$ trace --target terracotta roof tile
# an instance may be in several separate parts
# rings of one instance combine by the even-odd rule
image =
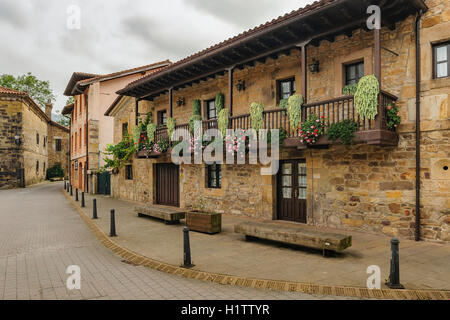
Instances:
[[[0,94],[8,94],[24,96],[28,94],[27,93],[12,89],[0,86]]]

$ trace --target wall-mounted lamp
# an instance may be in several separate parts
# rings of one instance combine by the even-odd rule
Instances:
[[[22,143],[19,135],[17,133],[14,137],[16,145],[21,145],[21,143]]]
[[[320,69],[320,64],[318,60],[314,59],[313,58],[313,63],[309,65],[309,68],[310,72],[314,74],[314,73],[318,73]]]
[[[239,80],[237,84],[236,85],[236,89],[239,91],[245,91],[246,87],[245,82],[245,80]]]
[[[186,105],[186,103],[185,98],[179,98],[177,101],[177,106],[180,107]]]

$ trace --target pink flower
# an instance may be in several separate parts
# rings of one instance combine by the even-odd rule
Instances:
[[[393,107],[389,105],[387,108],[389,110],[393,109],[391,108]]]
[[[315,126],[311,126],[311,129],[315,129]]]

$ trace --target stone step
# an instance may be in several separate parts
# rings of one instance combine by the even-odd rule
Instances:
[[[303,246],[322,250],[335,251],[342,251],[351,246],[352,244],[352,236],[350,236],[323,231],[312,228],[314,227],[299,225],[289,225],[272,222],[253,222],[249,221],[234,225],[235,233],[243,234],[250,237],[265,239],[290,244]]]

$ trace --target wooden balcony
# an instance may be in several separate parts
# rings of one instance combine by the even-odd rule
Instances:
[[[357,113],[353,96],[344,96],[332,99],[303,105],[302,112],[302,121],[306,120],[312,113],[319,117],[324,116],[330,124],[338,123],[347,120],[352,120],[358,124],[358,128],[355,134],[354,144],[365,143],[372,145],[389,146],[396,146],[398,143],[398,134],[394,131],[387,129],[386,122],[386,107],[396,101],[397,97],[386,92],[382,91],[379,96],[379,113],[375,120],[362,120]],[[286,131],[287,137],[284,142],[284,147],[293,147],[301,149],[308,147],[300,142],[299,133],[299,129],[291,126],[290,122],[285,109],[278,109],[268,110],[264,112],[264,129],[282,129]],[[231,117],[229,123],[231,129],[241,129],[246,130],[251,129],[250,113]],[[159,128],[155,136],[157,142],[163,139],[169,140],[167,128]],[[202,129],[204,133],[207,129],[218,129],[217,120],[203,121]],[[326,147],[333,143],[327,139],[324,134],[312,148],[317,147]],[[176,129],[182,129],[189,130],[189,124],[176,125]]]

